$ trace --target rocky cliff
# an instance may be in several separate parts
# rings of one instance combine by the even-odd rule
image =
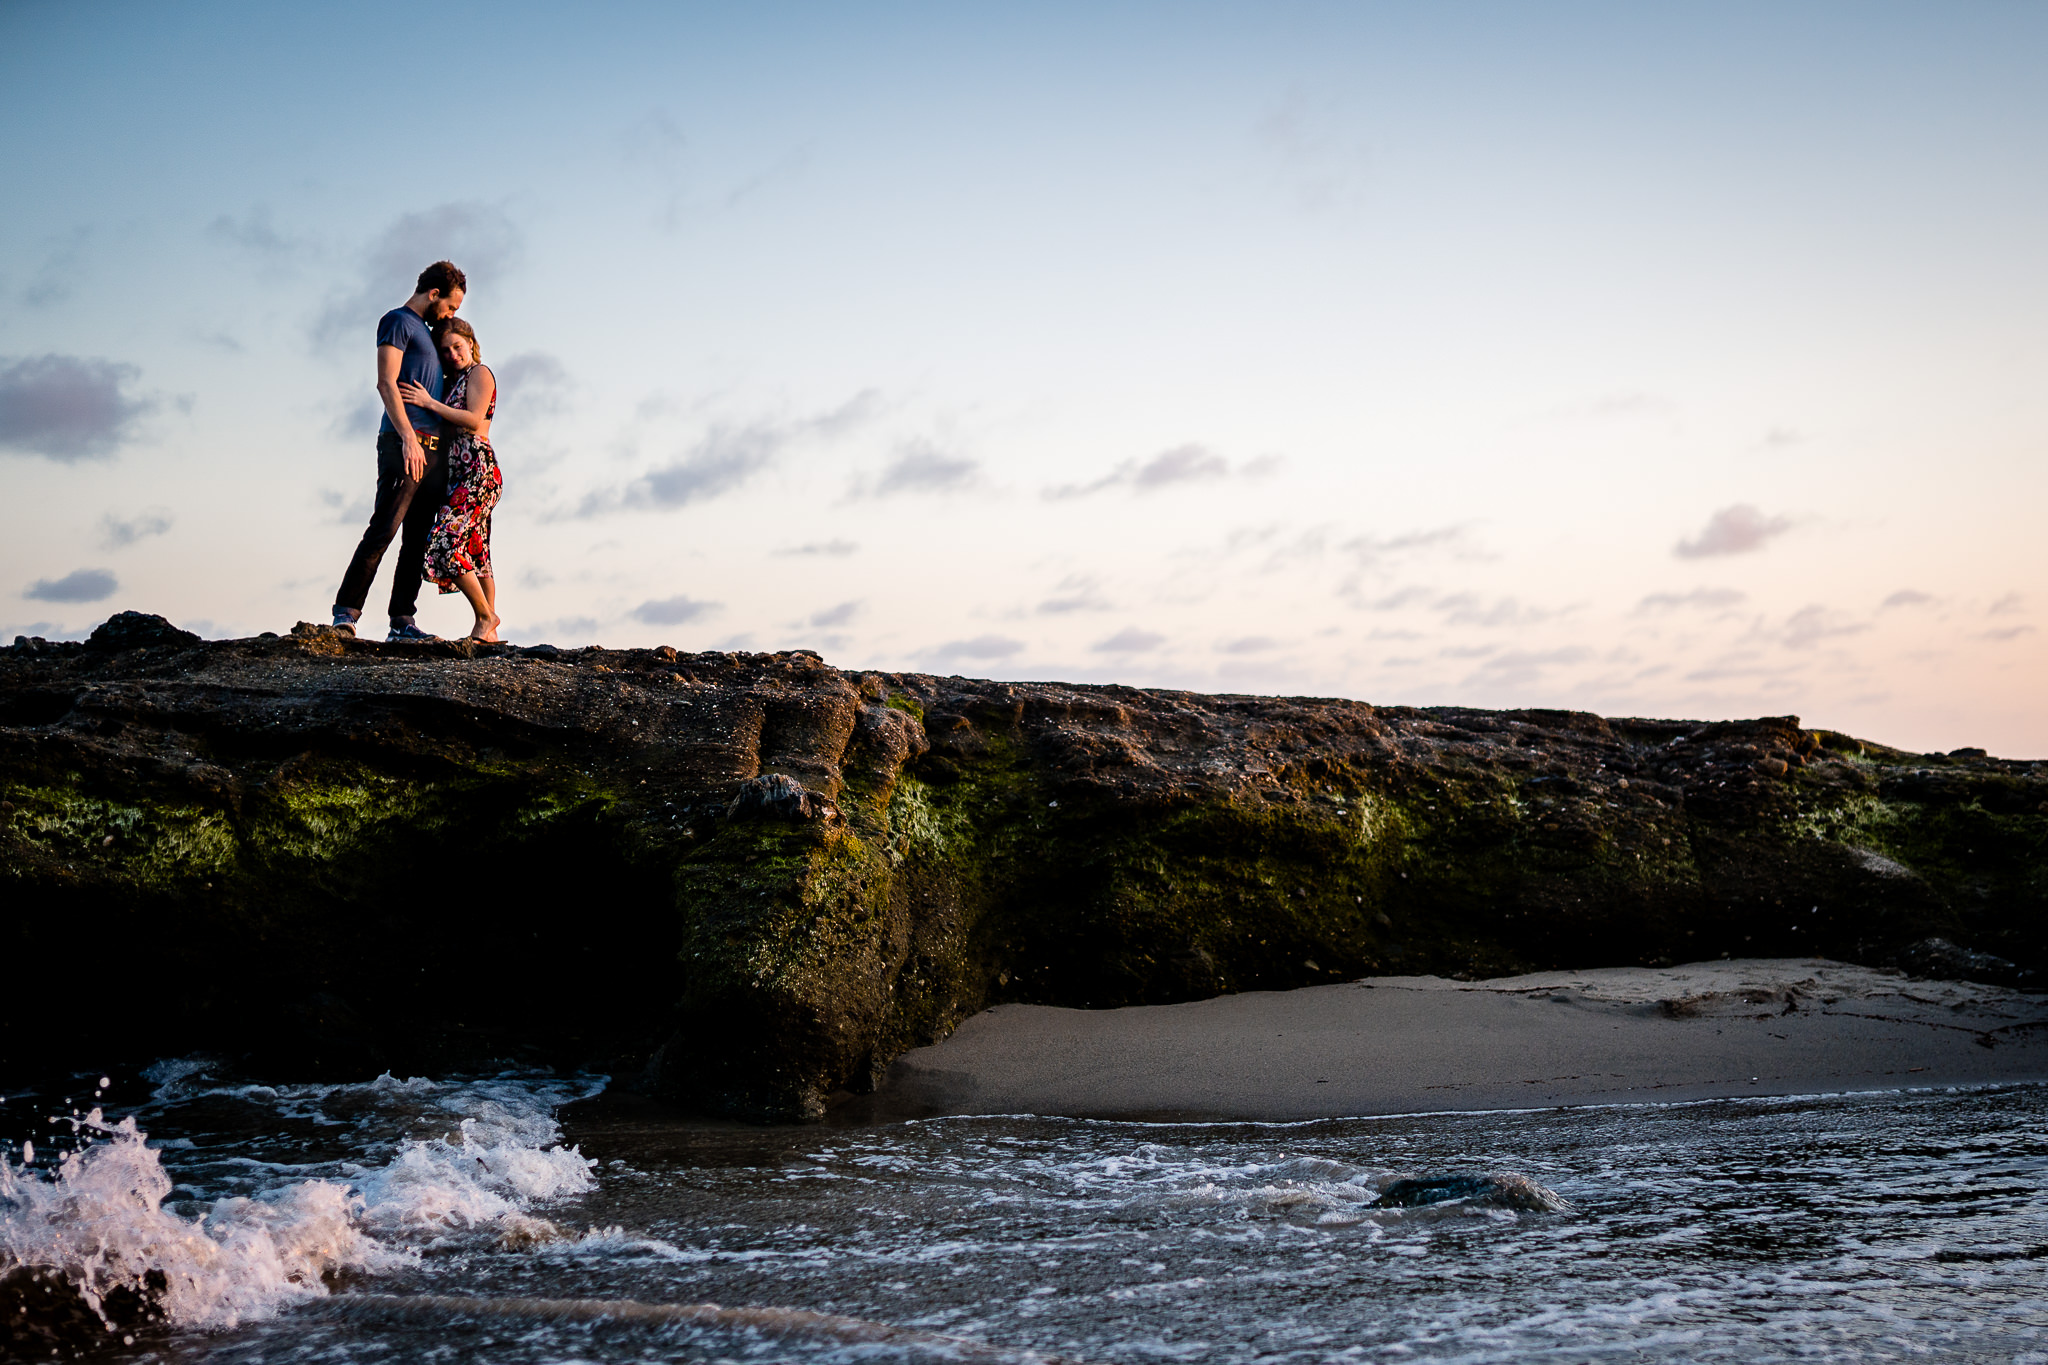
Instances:
[[[8,939],[0,1054],[17,1063],[206,1049],[250,1056],[273,1076],[532,1061],[610,1067],[706,1111],[767,1119],[817,1117],[834,1093],[871,1088],[891,1058],[995,1000],[1103,1007],[1326,982],[1368,972],[1478,973],[1805,953],[2021,982],[2048,960],[2048,764],[1903,753],[1780,718],[1710,723],[1237,696],[835,670],[813,655],[375,644],[303,624],[289,636],[206,643],[155,618],[122,613],[82,644],[21,641],[0,652],[0,882]]]

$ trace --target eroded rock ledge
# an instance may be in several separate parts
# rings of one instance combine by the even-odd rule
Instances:
[[[892,1058],[996,1000],[1111,1007],[1403,972],[1467,976],[1739,957],[1819,955],[2025,984],[2048,955],[2048,763],[1903,753],[1780,718],[1705,724],[1534,710],[1497,712],[837,671],[814,655],[376,644],[304,624],[288,636],[205,643],[154,618],[122,613],[82,645],[25,641],[0,652],[0,877],[11,945],[0,1019],[9,1059],[206,1049],[254,1055],[271,1075],[534,1061],[611,1067],[705,1111],[769,1119],[817,1117],[834,1092],[870,1088]]]

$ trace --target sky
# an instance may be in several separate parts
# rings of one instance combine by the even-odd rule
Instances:
[[[1907,749],[2047,757],[2048,261],[2048,7],[2037,3],[1163,4],[158,5],[11,0],[0,29],[0,637],[79,638],[117,609],[148,610],[216,638],[325,620],[374,491],[374,325],[440,256],[468,271],[467,317],[501,383],[493,440],[506,475],[494,546],[508,640],[756,651],[809,647],[841,667],[1703,719],[1783,714]],[[421,625],[460,635],[468,608],[427,588]],[[365,613],[380,625],[393,552]]]

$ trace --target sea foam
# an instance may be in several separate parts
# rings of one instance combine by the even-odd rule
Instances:
[[[591,1162],[561,1143],[551,1111],[557,1096],[521,1095],[506,1085],[465,1087],[383,1077],[365,1086],[306,1088],[293,1098],[300,1108],[326,1101],[337,1111],[412,1105],[447,1123],[444,1131],[400,1139],[381,1165],[340,1163],[324,1178],[280,1180],[266,1188],[197,1206],[172,1200],[174,1180],[132,1116],[110,1124],[98,1108],[74,1121],[81,1145],[54,1162],[25,1145],[19,1161],[0,1153],[0,1317],[27,1319],[58,1295],[74,1310],[80,1303],[104,1331],[148,1317],[182,1328],[221,1329],[268,1316],[293,1303],[325,1296],[333,1276],[402,1268],[426,1249],[481,1232],[511,1241],[534,1240],[533,1206],[592,1188]]]
[[[484,1100],[446,1136],[405,1142],[392,1160],[374,1169],[357,1168],[355,1182],[364,1199],[363,1223],[377,1232],[397,1236],[425,1236],[430,1242],[520,1216],[537,1203],[592,1189],[591,1162],[574,1149],[556,1145],[560,1134],[549,1114],[518,1111],[496,1100]]]
[[[324,1277],[344,1268],[375,1269],[395,1258],[366,1235],[359,1222],[364,1201],[341,1184],[323,1180],[303,1181],[262,1198],[225,1198],[194,1219],[163,1208],[173,1182],[131,1117],[109,1126],[96,1108],[80,1122],[100,1139],[63,1156],[50,1174],[0,1155],[0,1276],[25,1273],[62,1281],[110,1329],[109,1299],[123,1297],[152,1305],[151,1315],[191,1327],[226,1327],[273,1312],[289,1302],[325,1294]]]

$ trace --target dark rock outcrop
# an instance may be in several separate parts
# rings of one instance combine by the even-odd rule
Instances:
[[[0,1268],[0,1346],[8,1352],[0,1359],[21,1360],[75,1359],[94,1346],[105,1347],[111,1334],[144,1331],[162,1324],[161,1295],[168,1281],[160,1270],[146,1271],[142,1287],[100,1285],[90,1271],[82,1272],[90,1286],[80,1284],[79,1278],[52,1267],[16,1265]]]
[[[177,646],[198,644],[201,638],[197,635],[177,627],[161,616],[130,611],[123,611],[110,618],[91,633],[86,643],[91,648],[106,650],[134,649],[155,646]]]
[[[1934,936],[1912,945],[1897,955],[1895,964],[1917,978],[1973,981],[2025,990],[2039,989],[2041,973],[1994,955],[1962,948],[1942,937]]]
[[[31,641],[0,651],[0,889],[10,946],[0,1051],[17,1062],[204,1049],[252,1055],[271,1076],[526,1062],[602,1065],[712,1112],[775,1118],[816,1116],[834,1090],[869,1088],[892,1057],[999,999],[1100,1007],[1312,984],[1376,971],[1474,975],[1742,955],[1823,954],[1866,962],[1986,963],[2012,980],[2048,961],[2048,764],[1898,752],[1780,718],[1709,724],[1538,710],[1498,712],[838,671],[808,652],[758,655],[370,643],[304,624],[287,637],[203,643],[159,620],[123,613],[83,645]]]

